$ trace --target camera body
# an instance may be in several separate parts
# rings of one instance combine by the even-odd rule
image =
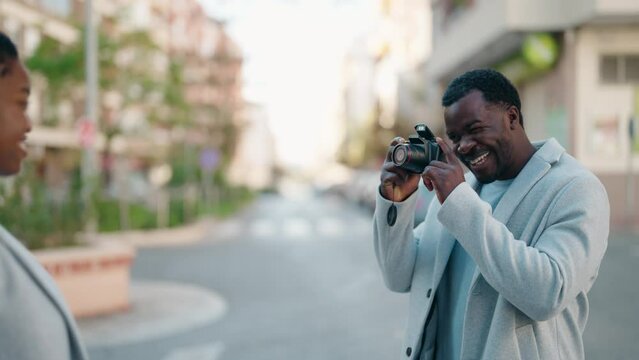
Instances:
[[[424,169],[430,162],[435,160],[444,161],[444,153],[436,141],[435,137],[428,127],[424,124],[419,124],[415,126],[417,134],[409,136],[409,143],[397,144],[392,148],[391,159],[395,165],[410,172],[419,174],[423,173]]]

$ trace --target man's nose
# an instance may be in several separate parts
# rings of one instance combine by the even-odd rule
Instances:
[[[462,138],[459,143],[458,148],[458,153],[462,155],[466,155],[467,154],[471,151],[474,146],[475,142],[468,138]]]
[[[25,116],[25,133],[27,133],[31,132],[32,128],[32,122],[29,116]]]

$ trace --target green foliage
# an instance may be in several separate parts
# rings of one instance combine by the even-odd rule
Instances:
[[[135,104],[143,104],[155,90],[161,89],[166,79],[158,74],[153,65],[155,56],[160,52],[147,32],[134,32],[122,35],[118,40],[105,37],[101,42],[101,84],[103,89],[115,90],[124,97],[124,106]],[[117,56],[121,56],[121,61],[116,61]]]
[[[172,169],[172,175],[169,186],[173,188],[182,186],[188,183],[198,182],[201,177],[201,173],[199,163],[199,151],[197,147],[181,144],[173,148],[169,156],[169,163]]]
[[[68,93],[72,87],[83,81],[84,75],[84,57],[83,50],[80,46],[66,47],[50,37],[45,36],[31,57],[25,61],[28,68],[35,72],[39,73],[47,79],[49,86],[48,90],[54,98],[58,98],[63,94]]]
[[[140,32],[112,35],[99,31],[98,60],[100,93],[114,92],[121,95],[123,109],[133,105],[145,112],[151,125],[169,128],[177,125],[187,129],[195,126],[193,119],[196,110],[210,121],[205,124],[197,124],[199,130],[212,141],[214,134],[220,138],[215,144],[222,154],[220,169],[206,182],[199,166],[199,147],[181,144],[176,145],[169,161],[173,170],[173,177],[168,187],[176,189],[197,183],[200,193],[190,204],[179,196],[172,198],[169,209],[169,226],[179,226],[201,215],[227,216],[237,210],[251,198],[251,193],[228,186],[222,169],[229,162],[237,142],[237,130],[233,121],[234,111],[230,103],[217,108],[210,105],[193,105],[187,101],[184,91],[183,62],[178,58],[169,58],[166,69],[162,69],[164,57],[147,32]],[[41,175],[31,169],[18,176],[13,187],[0,187],[0,223],[4,224],[31,248],[53,247],[74,244],[76,233],[85,230],[85,225],[90,218],[97,220],[98,231],[116,231],[121,229],[120,205],[117,200],[104,197],[102,184],[94,184],[91,205],[85,208],[81,195],[81,182],[79,170],[73,170],[67,196],[61,204],[53,200]],[[81,90],[85,80],[85,36],[82,32],[81,40],[71,45],[65,45],[45,36],[31,57],[25,60],[28,68],[46,79],[47,87],[44,92],[43,124],[55,126],[59,123],[59,106],[64,102],[70,103],[76,112],[71,117],[78,118],[77,110],[82,108]],[[128,203],[128,229],[149,229],[158,227],[156,210],[139,203]],[[111,140],[120,132],[120,128],[101,118],[101,131],[108,137],[104,156],[109,157]],[[206,199],[205,194],[210,197],[212,188],[217,194],[214,199]],[[226,62],[226,58],[217,58],[217,62]]]
[[[171,62],[166,74],[158,74],[159,69],[152,67],[160,51],[146,32],[133,32],[122,35],[118,38],[111,37],[100,31],[98,37],[98,48],[99,86],[101,92],[115,91],[123,96],[125,106],[133,104],[144,104],[155,93],[159,93],[168,109],[168,114],[161,116],[156,109],[150,109],[149,119],[158,121],[163,124],[190,123],[190,108],[183,97],[183,88],[182,67],[175,61]],[[82,40],[70,45],[64,45],[49,37],[44,37],[32,56],[26,60],[27,68],[47,79],[46,103],[48,107],[53,108],[63,100],[73,99],[73,90],[83,85],[85,77],[85,36],[83,31]],[[53,125],[57,124],[57,119],[47,119],[47,122]],[[128,59],[118,62],[118,56]],[[53,117],[57,116],[54,111],[50,111]]]
[[[230,191],[227,199],[215,203],[202,201],[198,205],[198,214],[203,215],[211,215],[222,218],[230,216],[236,213],[249,203],[254,200],[256,194],[250,190],[242,187],[243,188],[229,189]]]
[[[70,45],[65,45],[49,37],[44,37],[30,58],[25,61],[28,68],[34,72],[39,73],[47,79],[48,85],[48,91],[53,99],[58,100],[71,97],[71,92],[73,88],[83,84],[85,77],[85,35],[83,30],[81,35],[82,40]],[[100,86],[103,90],[110,88],[118,77],[119,70],[116,65],[114,59],[120,45],[101,32],[98,36],[98,61]]]
[[[98,228],[100,232],[111,232],[121,230],[120,217],[120,209],[118,200],[112,199],[100,199],[97,204],[98,212]],[[157,217],[154,212],[143,205],[134,203],[126,205],[128,206],[129,219],[129,228],[132,230],[137,230],[152,229],[157,227]]]
[[[163,94],[164,98],[164,103],[168,105],[167,118],[161,119],[168,125],[188,125],[192,124],[192,111],[191,107],[186,101],[184,94],[183,66],[178,62],[172,59],[170,61],[167,80],[164,84],[164,90]]]
[[[169,216],[168,227],[175,227],[182,226],[202,216],[228,217],[234,214],[253,200],[255,196],[253,192],[245,188],[226,188],[217,190],[226,195],[214,200],[206,200],[204,196],[198,196],[193,204],[189,204],[181,197],[173,197],[169,204]],[[111,232],[121,230],[120,217],[120,207],[117,199],[103,199],[98,202],[99,232]],[[146,230],[158,228],[156,209],[151,209],[142,204],[134,203],[128,203],[129,220],[129,230]],[[186,206],[194,207],[187,212]],[[195,214],[188,217],[187,213]]]
[[[75,176],[72,180],[69,197],[65,202],[58,204],[51,200],[47,195],[46,185],[29,169],[24,169],[26,174],[17,178],[11,190],[6,187],[0,187],[0,196],[4,201],[0,209],[0,222],[30,249],[49,247],[71,246],[76,243],[75,234],[82,229],[85,220],[78,187],[79,181]]]
[[[46,185],[31,168],[26,168],[10,187],[0,185],[0,199],[2,200],[0,208],[0,223],[4,226],[29,248],[34,249],[70,246],[78,244],[77,234],[83,231],[88,217],[81,198],[81,178],[78,170],[73,171],[72,181],[64,202],[58,204],[49,197]],[[226,185],[222,174],[218,173],[214,178],[216,190],[220,195],[213,199],[207,199],[201,194],[195,198],[195,203],[189,204],[179,195],[171,199],[169,207],[169,227],[182,226],[202,216],[226,217],[234,214],[254,199],[255,193],[245,188],[236,188]],[[99,232],[121,231],[119,201],[96,194],[94,201]],[[128,217],[129,230],[145,230],[158,228],[156,210],[139,203],[128,203]],[[184,209],[188,204],[193,209]]]

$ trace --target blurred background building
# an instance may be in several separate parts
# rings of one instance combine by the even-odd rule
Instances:
[[[378,165],[380,152],[384,152],[391,139],[397,135],[411,131],[413,125],[423,120],[426,109],[425,65],[431,51],[431,10],[428,2],[420,0],[403,0],[395,1],[385,0],[376,2],[377,11],[376,25],[370,32],[362,35],[353,45],[345,57],[343,69],[342,100],[345,135],[341,153],[342,161],[355,167]]]
[[[144,199],[152,207],[158,187],[151,183],[150,171],[169,166],[172,194],[193,193],[210,181],[200,159],[216,157],[213,171],[230,177],[210,174],[211,185],[229,182],[266,188],[272,187],[278,147],[268,127],[271,108],[266,104],[245,104],[243,97],[243,54],[238,44],[230,36],[224,21],[207,16],[198,0],[96,1],[94,8],[100,23],[100,89],[99,126],[93,129],[84,125],[83,40],[84,1],[77,0],[0,1],[0,28],[14,38],[33,73],[34,92],[29,110],[35,125],[30,138],[34,168],[49,188],[47,197],[60,203],[72,190],[82,148],[93,147],[100,152],[100,167],[106,195],[114,199]],[[527,132],[534,141],[554,136],[568,151],[600,177],[609,191],[615,223],[639,221],[638,141],[630,136],[631,121],[639,111],[639,3],[631,0],[595,0],[562,2],[522,0],[379,0],[370,5],[375,8],[374,25],[358,37],[343,56],[339,94],[339,126],[330,125],[331,138],[341,138],[338,149],[323,152],[336,154],[336,161],[367,174],[365,184],[375,184],[374,175],[389,141],[396,135],[408,136],[415,123],[424,122],[440,134],[444,134],[440,98],[447,83],[462,71],[489,66],[505,73],[520,89]],[[241,177],[250,166],[259,166],[260,180]],[[300,134],[291,134],[290,139],[302,139]],[[257,152],[249,144],[266,150]]]
[[[93,148],[99,153],[100,195],[107,204],[98,211],[113,207],[117,208],[115,225],[100,224],[101,228],[120,229],[140,227],[139,221],[129,219],[136,203],[149,209],[149,214],[164,206],[158,202],[176,203],[178,219],[192,216],[206,204],[197,204],[198,192],[211,193],[211,188],[233,186],[225,174],[231,162],[242,163],[243,159],[234,160],[234,156],[251,157],[251,153],[235,152],[241,130],[239,126],[255,117],[245,107],[242,95],[242,51],[225,29],[224,23],[207,15],[198,1],[145,0],[137,1],[93,1],[93,9],[99,25],[99,99],[97,127],[85,121],[84,38],[84,0],[36,0],[24,1],[2,0],[0,4],[0,29],[16,41],[22,58],[31,71],[33,87],[29,112],[34,128],[29,137],[30,156],[23,179],[31,179],[20,185],[34,194],[34,186],[42,190],[43,201],[60,206],[80,190],[80,162],[83,149]],[[271,168],[262,167],[262,186],[269,187]],[[154,183],[152,173],[164,173],[160,183]],[[215,161],[202,163],[201,158],[214,154]],[[267,152],[261,152],[265,164],[272,163]],[[82,212],[82,204],[76,204],[77,211]],[[245,183],[235,177],[237,186]]]
[[[268,124],[268,117],[267,113],[263,107],[257,104],[246,103],[240,116],[241,122],[237,125],[241,130],[241,134],[238,140],[236,154],[229,168],[229,178],[233,183],[241,184],[253,190],[263,190],[272,189],[275,183],[275,174],[274,170],[277,166],[275,159],[275,148],[274,139]]]
[[[637,113],[637,87],[639,83],[639,3],[631,0],[551,1],[433,1],[433,54],[428,65],[428,76],[442,88],[456,75],[466,70],[481,67],[492,67],[505,73],[517,86],[521,94],[525,128],[533,141],[554,136],[569,152],[599,176],[607,188],[612,204],[612,216],[615,223],[627,220],[638,222],[639,216],[628,205],[639,202],[639,192],[627,171],[637,172],[637,165],[629,171],[630,156],[635,163],[639,158],[631,152],[632,145],[628,130],[630,121]]]
[[[526,129],[532,141],[554,137],[574,156],[599,176],[607,188],[612,203],[612,218],[615,223],[639,223],[639,182],[635,180],[639,167],[639,143],[630,136],[631,120],[639,115],[639,2],[631,0],[544,1],[512,0],[451,0],[411,1],[378,1],[380,23],[375,32],[353,46],[344,63],[343,118],[345,124],[344,161],[355,166],[369,166],[379,161],[387,143],[396,135],[408,136],[414,123],[424,122],[443,136],[443,116],[440,101],[445,86],[456,76],[470,69],[488,67],[501,71],[514,82],[520,92]]]
[[[125,303],[102,313],[73,311],[76,316],[92,316],[80,324],[93,359],[294,358],[302,351],[309,358],[388,359],[400,346],[406,297],[384,290],[371,243],[371,216],[379,184],[380,168],[392,137],[412,135],[416,123],[426,123],[438,136],[445,136],[441,99],[444,89],[455,76],[474,68],[493,67],[512,79],[521,94],[525,128],[533,141],[553,137],[603,181],[611,200],[613,225],[606,257],[590,299],[593,311],[584,342],[592,358],[637,358],[637,289],[631,286],[638,256],[639,194],[639,0],[92,0],[98,35],[98,118],[87,119],[85,106],[94,72],[86,72],[86,0],[0,0],[0,29],[14,39],[31,74],[32,93],[28,110],[34,126],[28,137],[29,155],[19,175],[0,181],[0,224],[23,240],[61,285],[81,278],[75,295],[64,292],[70,303],[86,295],[86,304],[94,305],[110,295],[121,294]],[[82,176],[83,155],[95,150],[96,185]],[[414,221],[421,222],[433,194],[420,186]],[[230,303],[217,302],[218,315],[189,301],[195,289],[210,306],[211,294]],[[156,282],[169,286],[176,298],[147,285]],[[313,312],[320,321],[306,322],[301,329],[299,318]],[[97,222],[97,232],[85,237],[91,215]],[[188,331],[180,325],[190,319],[198,323]],[[81,189],[96,189],[87,201]],[[112,344],[113,338],[125,338],[132,343]],[[118,286],[104,273],[119,275]],[[101,247],[114,242],[127,249]]]

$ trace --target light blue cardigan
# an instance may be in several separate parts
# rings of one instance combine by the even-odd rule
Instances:
[[[609,204],[605,189],[599,180],[569,155],[554,139],[534,144],[538,149],[513,182],[492,214],[490,205],[480,199],[477,192],[481,184],[468,172],[466,182],[459,185],[441,206],[434,198],[423,222],[413,230],[416,193],[398,205],[398,219],[394,226],[387,225],[387,213],[391,203],[378,194],[374,219],[374,242],[377,259],[387,288],[397,292],[410,292],[408,323],[402,359],[418,359],[422,342],[425,360],[434,358],[436,322],[436,291],[456,238],[477,264],[468,300],[462,340],[462,359],[510,360],[515,359],[584,359],[582,336],[588,314],[587,293],[595,280],[606,248],[609,231]]]

